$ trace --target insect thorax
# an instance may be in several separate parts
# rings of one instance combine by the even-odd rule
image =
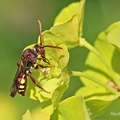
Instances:
[[[21,61],[22,61],[24,65],[25,62],[25,64],[29,62],[32,62],[30,63],[35,64],[37,60],[37,56],[38,56],[36,52],[35,53],[34,49],[27,49],[22,53],[21,57]]]

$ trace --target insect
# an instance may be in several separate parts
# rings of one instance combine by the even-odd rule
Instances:
[[[40,42],[39,44],[35,44],[33,48],[29,48],[23,51],[22,55],[21,56],[20,61],[21,62],[17,63],[18,67],[17,71],[15,75],[15,77],[13,81],[13,83],[10,90],[10,96],[13,97],[15,96],[17,92],[21,95],[24,96],[25,94],[26,89],[27,85],[27,77],[29,77],[35,85],[44,91],[44,92],[49,93],[49,92],[44,89],[41,85],[36,82],[36,81],[32,76],[32,69],[30,68],[38,69],[39,67],[42,68],[48,67],[49,66],[44,66],[41,64],[37,64],[37,61],[43,60],[42,61],[48,64],[50,64],[48,59],[45,56],[45,50],[44,48],[46,47],[51,48],[62,49],[61,47],[48,45],[43,45],[42,30],[41,23],[38,19],[38,21],[40,32]],[[41,55],[40,56],[40,57],[37,56]]]

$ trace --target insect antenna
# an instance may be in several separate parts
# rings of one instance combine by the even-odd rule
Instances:
[[[52,48],[63,49],[61,47],[48,45],[43,46],[43,42],[42,33],[42,26],[40,20],[38,20],[39,27],[40,31],[39,29],[40,35],[40,46],[44,47],[42,48],[47,47]]]
[[[41,47],[43,42],[42,33],[42,29],[41,22],[42,21],[38,20],[39,27],[40,31],[39,29],[40,35],[40,45]]]
[[[62,48],[57,46],[45,45],[43,47],[55,48],[63,50],[62,49]]]

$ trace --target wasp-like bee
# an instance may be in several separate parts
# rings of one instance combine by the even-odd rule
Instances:
[[[17,63],[18,67],[15,77],[13,81],[13,83],[10,90],[10,96],[13,97],[15,96],[17,92],[21,95],[24,96],[25,94],[27,83],[27,77],[29,77],[36,86],[37,86],[44,91],[48,93],[49,93],[49,92],[45,90],[42,86],[38,84],[34,78],[32,76],[31,72],[32,72],[31,68],[38,69],[39,67],[44,68],[48,66],[44,66],[40,64],[37,64],[37,60],[41,60],[45,62],[46,63],[50,64],[48,59],[45,56],[45,52],[44,48],[47,47],[51,48],[62,49],[62,48],[57,46],[45,45],[43,47],[42,31],[41,24],[42,23],[38,20],[40,31],[40,44],[35,44],[33,48],[29,48],[23,51],[23,52],[20,59],[20,63]],[[40,55],[40,57],[37,56]]]

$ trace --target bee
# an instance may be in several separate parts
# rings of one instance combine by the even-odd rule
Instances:
[[[47,93],[51,93],[47,91],[41,86],[41,85],[37,83],[35,79],[33,78],[32,73],[32,68],[37,69],[40,67],[41,68],[45,68],[49,66],[43,66],[42,64],[38,64],[37,62],[39,59],[39,61],[41,60],[46,63],[49,64],[50,64],[48,59],[45,56],[45,49],[43,48],[47,47],[51,48],[62,49],[61,47],[48,45],[43,45],[42,33],[42,29],[40,20],[38,20],[39,27],[40,31],[40,43],[38,44],[36,44],[32,47],[34,48],[28,48],[24,50],[20,58],[20,62],[18,63],[17,64],[18,68],[14,78],[13,83],[10,90],[10,96],[13,97],[15,96],[17,92],[22,96],[25,96],[25,93],[27,85],[27,77],[29,77],[34,84],[42,90]],[[40,56],[40,57],[37,56],[41,55]]]

